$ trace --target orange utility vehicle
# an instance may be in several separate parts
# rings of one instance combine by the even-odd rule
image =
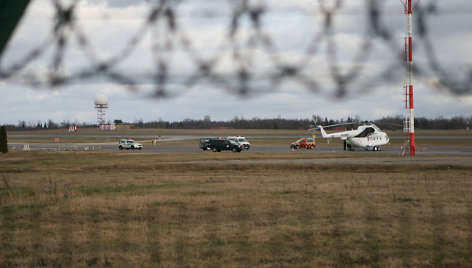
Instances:
[[[291,148],[296,149],[303,148],[310,149],[314,149],[316,146],[316,142],[314,138],[302,138],[294,142],[290,145]]]

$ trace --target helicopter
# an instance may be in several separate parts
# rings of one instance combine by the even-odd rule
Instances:
[[[317,127],[308,129],[314,133],[315,129],[319,129],[321,133],[323,138],[328,138],[328,144],[331,138],[339,138],[344,141],[344,149],[346,149],[346,145],[349,150],[355,150],[355,148],[363,148],[366,150],[380,151],[380,147],[389,143],[389,136],[373,123],[367,123],[360,125],[355,129],[345,131],[330,133],[326,133],[325,128],[333,127],[342,125],[353,124],[354,123],[343,123],[334,125],[324,126],[318,125]]]
[[[366,150],[372,149],[374,151],[380,151],[380,147],[389,143],[389,136],[374,124],[370,123],[371,124],[360,125],[357,129],[353,130],[339,132],[327,134],[323,127],[320,124],[318,127],[322,133],[322,137],[330,139],[333,138],[341,138],[341,140],[346,140],[346,145],[347,143],[350,150],[355,150],[355,148],[363,148]]]

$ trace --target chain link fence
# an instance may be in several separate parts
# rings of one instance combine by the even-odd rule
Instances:
[[[0,80],[40,88],[61,87],[84,83],[117,83],[133,91],[146,91],[157,97],[173,97],[198,86],[209,86],[240,95],[267,94],[287,85],[303,88],[317,94],[343,98],[365,93],[387,86],[401,86],[404,68],[403,23],[403,7],[401,1],[368,0],[364,1],[325,0],[311,1],[254,1],[246,0],[210,1],[162,0],[134,2],[141,12],[130,21],[135,26],[120,30],[128,18],[120,18],[123,13],[118,14],[94,12],[93,3],[104,9],[117,10],[114,6],[127,1],[70,1],[50,0],[45,8],[53,10],[46,35],[39,34],[36,43],[17,49],[11,44],[12,57],[3,57],[0,67]],[[467,60],[460,62],[462,51],[450,49],[445,53],[444,36],[448,36],[458,17],[462,25],[470,24],[471,4],[464,1],[451,1],[447,6],[435,0],[424,0],[416,7],[414,16],[415,54],[415,81],[459,95],[472,93],[472,68]],[[94,27],[106,27],[110,24],[110,33],[105,36],[97,36]],[[453,17],[451,24],[443,23]],[[120,25],[113,27],[112,23],[117,21]],[[104,42],[109,46],[103,50]],[[45,2],[33,4],[45,5]]]

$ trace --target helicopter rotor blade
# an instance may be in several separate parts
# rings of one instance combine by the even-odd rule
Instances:
[[[352,122],[349,122],[347,123],[343,123],[330,125],[322,126],[324,128],[329,128],[334,127],[348,125],[352,125],[356,123]]]
[[[395,132],[399,130],[394,128],[395,127],[399,127],[401,129],[403,126],[399,124],[393,123],[389,123],[378,122],[374,123],[382,127],[383,128],[390,130]]]

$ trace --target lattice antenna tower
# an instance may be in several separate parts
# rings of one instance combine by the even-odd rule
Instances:
[[[95,103],[94,101],[96,112],[97,110],[97,122],[99,126],[107,124],[106,123],[106,111],[108,108],[108,98],[104,95],[100,94],[95,97]]]
[[[411,157],[415,155],[416,148],[415,141],[414,116],[413,77],[413,37],[412,22],[413,12],[416,6],[421,0],[416,1],[416,5],[413,5],[414,0],[400,0],[404,6],[405,18],[405,57],[405,64],[404,87],[405,107],[404,122],[403,126],[404,132],[406,139],[404,147],[409,148]]]

